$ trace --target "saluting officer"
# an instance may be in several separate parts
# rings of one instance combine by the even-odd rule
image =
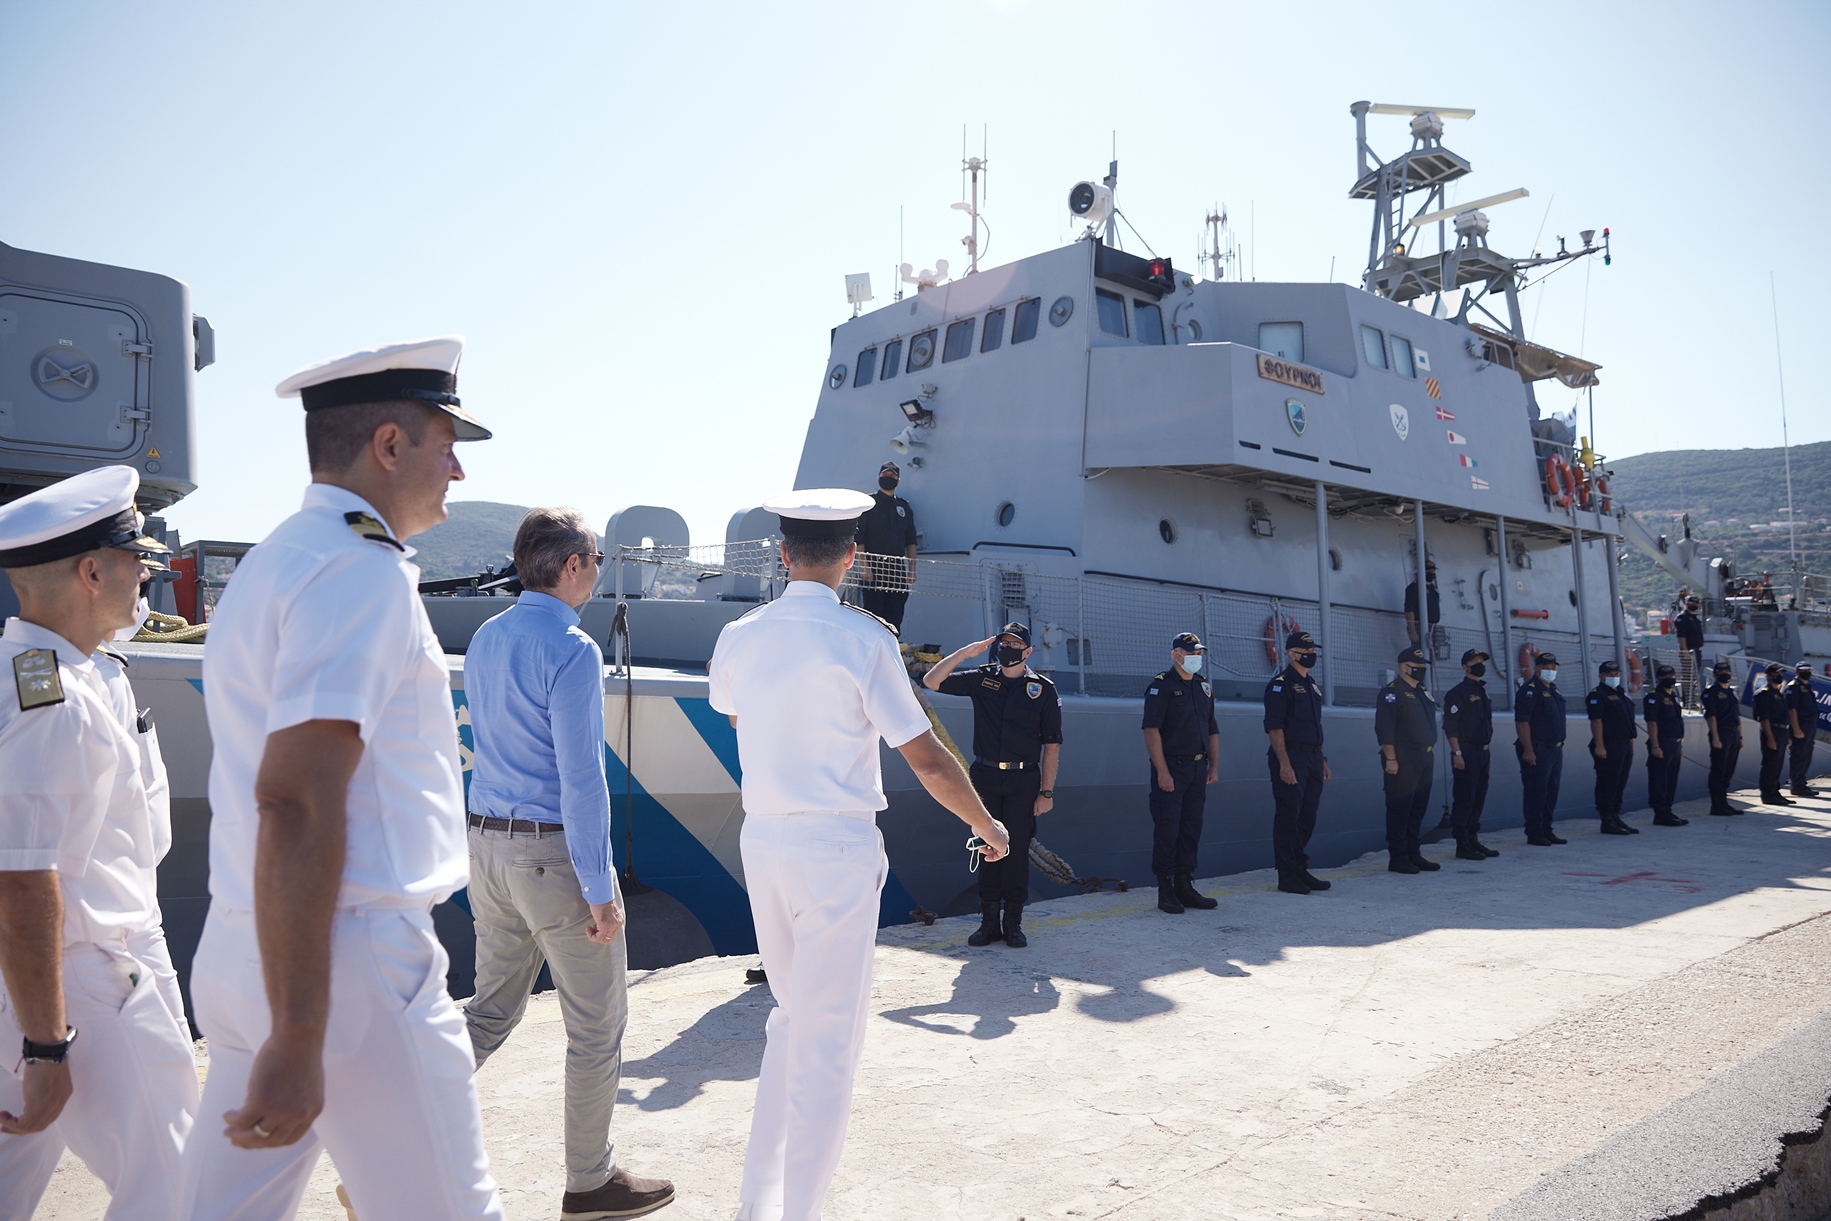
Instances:
[[[886,461],[880,468],[877,491],[872,495],[869,509],[858,520],[856,541],[867,557],[861,590],[862,608],[889,622],[900,634],[909,595],[916,578],[917,533],[913,509],[908,500],[894,495],[900,483],[900,469],[894,461]]]
[[[1516,755],[1520,761],[1523,791],[1523,811],[1527,844],[1534,846],[1560,845],[1569,842],[1553,833],[1553,824],[1561,780],[1563,748],[1567,730],[1565,699],[1556,685],[1558,661],[1554,654],[1540,653],[1536,660],[1536,674],[1523,683],[1515,695]]]
[[[0,635],[0,661],[10,663],[10,681],[0,680],[0,960],[5,987],[0,1016],[0,1218],[31,1217],[66,1147],[79,1157],[112,1193],[107,1219],[180,1219],[179,1166],[199,1100],[190,1036],[161,924],[154,874],[173,841],[162,766],[152,725],[136,708],[122,660],[106,653],[104,641],[137,622],[136,600],[142,580],[167,548],[144,535],[133,500],[140,482],[133,468],[116,465],[81,473],[0,507],[0,562],[21,604]]]
[[[1214,715],[1212,685],[1199,677],[1206,653],[1198,636],[1185,632],[1172,639],[1172,668],[1151,678],[1144,697],[1143,734],[1152,769],[1149,807],[1154,826],[1152,868],[1159,885],[1159,910],[1180,915],[1186,908],[1211,909],[1219,904],[1194,888],[1207,786],[1219,780],[1219,730]]]
[[[1480,820],[1485,804],[1491,768],[1490,747],[1493,735],[1493,705],[1485,690],[1486,662],[1490,656],[1479,649],[1468,649],[1461,658],[1464,679],[1446,693],[1441,727],[1452,752],[1452,801],[1451,822],[1457,844],[1456,859],[1484,860],[1501,854],[1479,841]]]
[[[866,1032],[881,892],[888,870],[875,813],[886,807],[880,768],[880,742],[899,750],[926,791],[985,840],[984,859],[995,863],[1009,850],[1005,830],[986,811],[956,759],[939,740],[910,684],[893,633],[881,619],[840,602],[836,591],[856,559],[855,526],[869,499],[850,489],[817,489],[784,494],[763,503],[780,518],[789,582],[782,594],[723,627],[709,665],[710,706],[731,718],[736,731],[745,815],[740,844],[758,944],[776,1006],[769,1015],[737,1216],[758,1221],[817,1221],[843,1149],[856,1067]]]
[[[309,366],[279,384],[277,395],[302,399],[311,480],[300,508],[244,557],[214,614],[204,660],[204,695],[214,749],[210,781],[210,909],[192,973],[195,1010],[212,1052],[202,1111],[210,1120],[185,1148],[186,1215],[196,1221],[279,1219],[293,1215],[322,1149],[330,1153],[359,1217],[502,1218],[483,1142],[473,1052],[464,1021],[441,983],[448,964],[429,912],[469,880],[460,755],[444,654],[416,590],[419,573],[402,541],[444,520],[447,485],[464,477],[453,445],[491,435],[459,406],[455,380],[463,339],[452,336],[369,349]]]
[[[984,946],[1001,939],[1011,948],[1024,948],[1028,941],[1020,926],[1028,896],[1029,848],[1039,818],[1051,809],[1062,738],[1060,700],[1053,682],[1026,667],[1032,650],[1028,626],[1012,621],[994,638],[970,644],[942,659],[922,679],[928,690],[971,697],[974,711],[973,756],[968,775],[990,814],[1007,828],[1011,852],[1001,860],[982,863],[978,871],[983,925],[967,939],[971,946]],[[995,649],[995,661],[956,674],[963,660]]]
[[[1647,774],[1649,804],[1654,811],[1654,826],[1686,826],[1689,820],[1675,816],[1673,808],[1684,745],[1683,714],[1676,673],[1672,665],[1660,664],[1656,670],[1656,685],[1643,700],[1643,711],[1648,740]]]
[[[1420,835],[1433,784],[1434,745],[1437,737],[1436,709],[1429,692],[1422,684],[1430,661],[1422,649],[1414,645],[1398,654],[1399,676],[1383,689],[1376,704],[1375,731],[1383,761],[1389,871],[1406,874],[1440,870],[1441,866],[1421,854]]]
[[[1591,733],[1590,751],[1596,774],[1594,799],[1603,835],[1638,835],[1638,829],[1627,824],[1620,817],[1638,731],[1631,699],[1620,690],[1621,678],[1619,661],[1609,660],[1599,665],[1599,683],[1586,696],[1586,707]]]
[[[1759,727],[1761,746],[1759,782],[1762,803],[1769,805],[1789,806],[1795,804],[1779,790],[1788,745],[1791,740],[1792,713],[1784,692],[1784,668],[1777,663],[1770,663],[1765,670],[1766,685],[1753,696],[1753,715]]]
[[[1264,695],[1264,728],[1269,740],[1268,760],[1275,810],[1272,836],[1279,891],[1298,894],[1329,890],[1331,883],[1308,872],[1307,844],[1313,833],[1324,783],[1332,776],[1323,748],[1322,691],[1309,674],[1318,661],[1319,648],[1309,633],[1300,630],[1288,634],[1284,644],[1289,665],[1268,682]]]
[[[1790,767],[1791,792],[1793,796],[1815,797],[1820,794],[1809,785],[1809,771],[1814,749],[1819,713],[1819,705],[1811,684],[1812,668],[1809,662],[1801,661],[1796,665],[1794,679],[1787,687],[1786,698],[1793,715]]]
[[[1738,815],[1746,812],[1730,804],[1728,796],[1742,744],[1741,711],[1740,699],[1732,684],[1733,670],[1729,663],[1719,662],[1714,667],[1714,684],[1703,694],[1703,713],[1710,733],[1711,758],[1708,786],[1711,802],[1710,814],[1716,816]]]

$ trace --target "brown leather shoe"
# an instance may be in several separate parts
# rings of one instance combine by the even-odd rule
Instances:
[[[667,1180],[635,1177],[620,1167],[602,1187],[590,1192],[565,1192],[562,1199],[561,1221],[596,1221],[600,1219],[642,1216],[662,1208],[673,1201],[675,1194],[673,1184]]]

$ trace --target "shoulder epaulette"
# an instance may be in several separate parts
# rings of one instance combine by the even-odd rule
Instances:
[[[26,710],[63,703],[65,698],[54,650],[41,648],[27,650],[13,657],[13,668],[17,693],[21,710]]]
[[[99,646],[97,651],[110,658],[118,664],[124,669],[129,668],[130,663],[125,656],[105,646]]]
[[[359,511],[351,511],[344,514],[344,519],[354,533],[370,541],[381,543],[392,547],[398,551],[405,551],[404,546],[391,536],[385,526],[372,515]]]
[[[841,605],[873,621],[885,629],[895,638],[900,639],[900,634],[898,630],[893,624],[879,616],[854,604],[841,602]]]

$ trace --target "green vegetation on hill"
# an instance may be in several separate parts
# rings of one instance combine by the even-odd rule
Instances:
[[[521,506],[489,502],[453,502],[448,505],[449,515],[446,521],[409,541],[417,553],[413,560],[421,567],[423,580],[449,579],[473,575],[491,566],[501,567],[506,563],[512,547],[515,531],[527,509]]]
[[[1683,537],[1683,517],[1689,513],[1692,535],[1703,542],[1706,553],[1730,557],[1739,576],[1773,572],[1777,587],[1791,578],[1784,451],[1774,449],[1686,450],[1648,453],[1610,461],[1614,496],[1650,528],[1675,540]],[[1808,573],[1831,574],[1831,441],[1792,447],[1791,458],[1793,499],[1801,567]],[[1672,579],[1630,545],[1620,574],[1623,599],[1630,611],[1663,613],[1676,591]]]

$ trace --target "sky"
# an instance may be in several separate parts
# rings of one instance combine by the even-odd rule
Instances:
[[[987,266],[1072,241],[1066,192],[1120,159],[1119,205],[1150,247],[1192,271],[1204,215],[1225,204],[1250,278],[1359,282],[1372,208],[1354,201],[1354,100],[1476,108],[1444,141],[1474,164],[1462,199],[1526,186],[1531,197],[1490,209],[1492,246],[1515,256],[1609,226],[1614,264],[1580,260],[1524,299],[1532,339],[1601,362],[1594,441],[1604,454],[1781,443],[1773,276],[1792,442],[1831,440],[1831,386],[1816,361],[1831,314],[1816,256],[1831,194],[1831,8],[1821,3],[1265,5],[942,0],[926,4],[318,3],[13,3],[0,5],[0,240],[17,247],[152,270],[184,280],[217,332],[218,363],[197,376],[201,488],[165,514],[186,538],[257,539],[296,507],[307,474],[297,402],[275,399],[272,386],[305,363],[378,343],[454,332],[468,337],[459,391],[497,439],[460,448],[469,475],[451,499],[574,504],[598,523],[628,504],[664,504],[685,514],[697,543],[721,542],[729,516],[790,485],[827,362],[829,329],[848,316],[843,276],[869,271],[879,306],[889,302],[899,261],[963,271],[962,133],[989,157]],[[1390,156],[1406,144],[1404,119],[1373,120],[1374,149]]]

